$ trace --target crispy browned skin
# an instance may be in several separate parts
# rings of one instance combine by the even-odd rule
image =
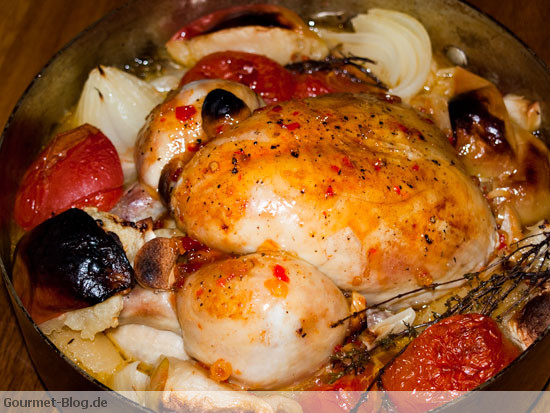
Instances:
[[[485,201],[457,158],[447,140],[431,121],[408,107],[378,96],[342,94],[290,102],[258,111],[251,117],[206,145],[186,166],[172,195],[171,206],[179,226],[201,242],[224,251],[242,254],[267,249],[281,249],[295,254],[319,268],[341,288],[361,291],[377,301],[419,285],[451,278],[482,266],[494,248],[496,237],[494,220]]]

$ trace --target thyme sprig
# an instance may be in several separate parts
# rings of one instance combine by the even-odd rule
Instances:
[[[387,91],[388,87],[367,68],[362,64],[367,63],[375,63],[372,59],[350,55],[342,57],[329,56],[322,60],[310,60],[289,64],[284,67],[288,70],[303,74],[309,74],[317,72],[328,72],[330,71],[347,76],[354,82],[363,83],[367,83],[382,90]],[[350,72],[347,67],[351,67],[357,70],[374,82],[366,82]]]

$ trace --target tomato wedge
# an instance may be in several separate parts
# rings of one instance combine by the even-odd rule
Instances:
[[[52,216],[73,207],[94,206],[101,210],[110,210],[122,196],[123,174],[120,161],[116,149],[108,138],[96,128],[86,124],[70,131],[58,135],[40,154],[26,172],[16,195],[14,214],[15,221],[25,230],[29,230]]]
[[[294,82],[291,73],[278,63],[267,57],[261,55],[243,52],[231,51],[225,51],[210,54],[198,61],[182,78],[180,86],[200,79],[222,79],[237,82],[248,86],[257,93],[269,104],[291,99],[294,91]]]
[[[383,373],[382,382],[384,389],[391,392],[392,402],[408,411],[426,411],[445,403],[458,396],[462,392],[471,390],[495,375],[512,361],[520,353],[516,347],[503,337],[495,321],[489,317],[478,314],[466,314],[449,317],[429,327],[412,342],[406,349]],[[401,394],[392,392],[401,391]]]

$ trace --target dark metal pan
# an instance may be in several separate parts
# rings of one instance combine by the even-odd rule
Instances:
[[[67,359],[41,332],[25,310],[15,292],[10,279],[16,229],[12,219],[15,192],[25,170],[48,139],[64,112],[76,103],[87,75],[98,63],[120,67],[152,49],[162,47],[165,41],[182,25],[206,13],[232,5],[257,2],[238,0],[136,0],[110,14],[80,35],[53,58],[33,81],[16,106],[3,133],[0,151],[0,188],[3,195],[0,199],[0,254],[3,278],[28,349],[37,371],[49,390],[106,390],[107,388],[89,376]],[[550,71],[538,57],[508,31],[486,16],[464,3],[450,0],[344,0],[337,2],[325,0],[313,1],[285,0],[272,2],[291,8],[306,18],[321,11],[342,12],[347,15],[363,12],[372,7],[383,7],[407,12],[420,20],[429,32],[435,52],[445,52],[450,45],[460,48],[466,55],[469,69],[496,83],[503,92],[513,92],[541,102],[543,117],[542,138],[550,138]],[[478,390],[541,390],[550,378],[550,341],[550,328],[541,337],[508,367],[492,379],[480,386]],[[453,403],[449,408],[464,408],[469,404],[466,398]],[[526,410],[525,402],[519,401],[510,411]]]

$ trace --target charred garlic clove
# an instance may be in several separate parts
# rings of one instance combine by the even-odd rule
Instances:
[[[550,325],[550,292],[545,292],[530,300],[520,312],[516,316],[512,322],[512,326],[515,331],[515,334],[525,348],[529,347]]]
[[[134,272],[116,235],[103,231],[91,216],[79,209],[70,209],[37,226],[23,237],[17,247],[13,274],[15,287],[24,305],[36,322],[41,323],[57,316],[61,313],[86,307],[99,303],[116,294],[127,291],[132,287]]]
[[[218,11],[202,17],[185,26],[170,39],[166,45],[169,54],[178,62],[186,66],[191,66],[204,56],[213,53],[227,50],[247,52],[265,55],[283,65],[293,62],[310,59],[317,60],[324,58],[328,53],[328,49],[324,42],[312,31],[296,13],[283,7],[263,4],[265,5],[256,5],[238,6]]]
[[[174,271],[177,258],[185,252],[181,241],[177,238],[171,238],[157,237],[145,243],[137,253],[134,264],[135,273],[137,282],[143,287],[147,288],[167,290],[171,288],[176,281],[176,277]]]

